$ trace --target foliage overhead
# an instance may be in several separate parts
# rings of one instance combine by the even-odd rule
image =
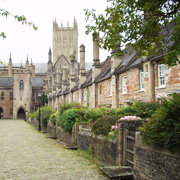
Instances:
[[[18,16],[20,15],[14,15],[6,10],[0,8],[0,15],[3,16],[7,17],[10,16],[14,17],[15,19],[16,20],[22,24],[22,25],[25,24],[29,26],[33,27],[34,30],[37,30],[38,28],[36,25],[31,22],[30,23],[24,15]],[[4,40],[6,37],[6,36],[4,32],[0,32],[0,38],[1,36]]]
[[[87,26],[86,24],[86,34],[92,33],[94,39],[97,38],[99,39],[99,47],[110,50],[121,49],[126,45],[132,45],[137,52],[139,57],[143,56],[156,55],[159,49],[161,48],[162,54],[166,54],[164,62],[170,66],[176,65],[175,64],[180,62],[178,59],[178,55],[180,51],[180,26],[179,28],[180,20],[180,2],[177,0],[111,0],[107,0],[108,4],[105,10],[104,14],[97,15],[94,9],[91,10],[87,9],[85,11]],[[168,26],[173,25],[173,31],[169,30]],[[165,33],[166,31],[166,36],[171,36],[171,38],[165,38]],[[169,42],[174,42],[173,45]],[[164,50],[169,50],[168,53]]]

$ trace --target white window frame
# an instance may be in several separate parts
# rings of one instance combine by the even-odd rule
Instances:
[[[127,94],[127,78],[128,77],[124,76],[122,78],[122,94]]]
[[[164,88],[165,86],[165,64],[159,64],[158,67],[158,84],[160,88]]]
[[[142,92],[145,88],[144,81],[144,69],[142,69],[144,68],[140,69],[140,89]]]

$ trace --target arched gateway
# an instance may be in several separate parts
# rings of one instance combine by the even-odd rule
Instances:
[[[23,108],[20,108],[17,113],[17,118],[20,119],[25,119],[26,117],[25,112]]]
[[[4,109],[0,108],[0,120],[3,116],[3,110]]]

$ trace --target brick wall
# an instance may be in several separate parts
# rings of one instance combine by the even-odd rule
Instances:
[[[12,88],[8,88],[10,89],[1,89],[0,92],[0,107],[3,111],[3,117],[1,118],[12,118],[13,116],[13,99],[10,99],[10,93],[13,92]],[[1,92],[4,92],[4,99],[1,99]]]

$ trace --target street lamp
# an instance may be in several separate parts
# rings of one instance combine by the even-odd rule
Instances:
[[[41,101],[41,91],[40,88],[38,92],[39,106],[39,122],[38,131],[41,131],[41,122],[40,117],[41,119],[40,115],[40,111]]]

